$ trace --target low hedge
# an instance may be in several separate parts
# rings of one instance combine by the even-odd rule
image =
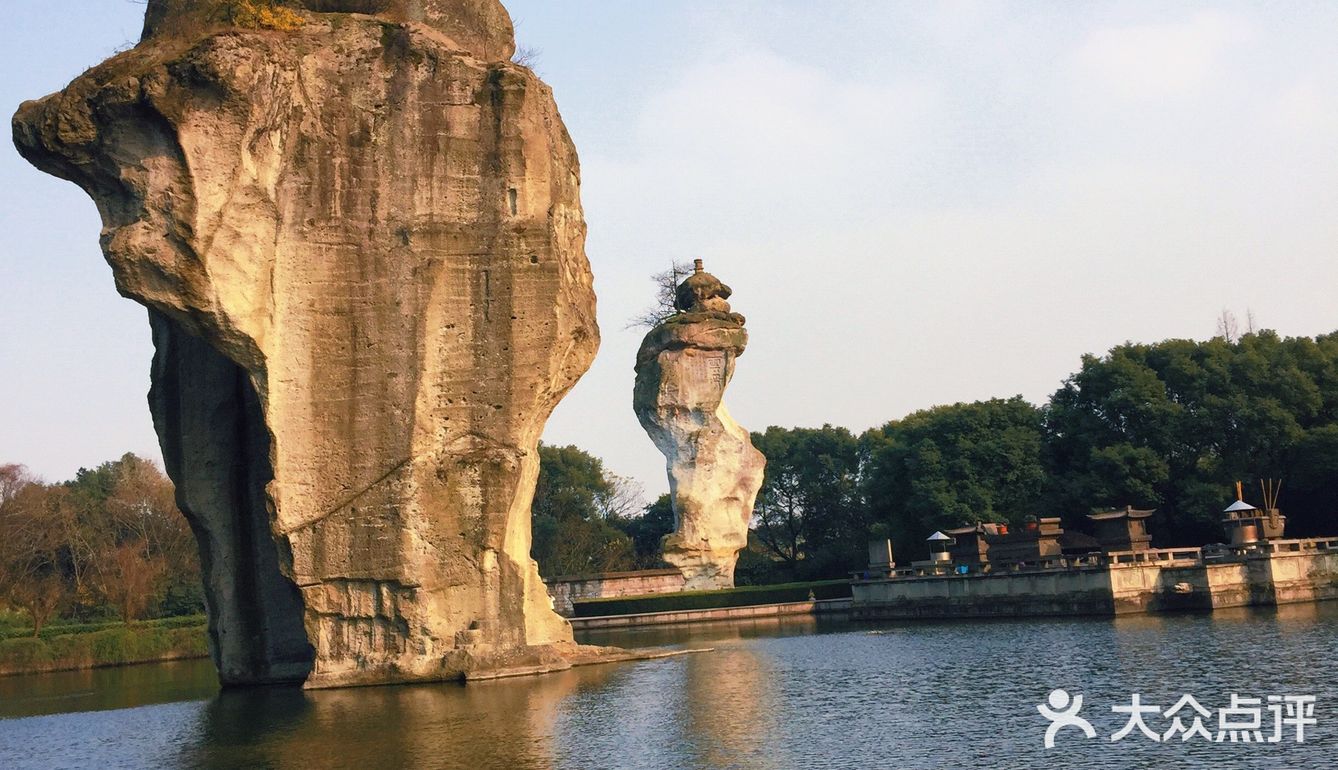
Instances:
[[[749,586],[720,590],[683,592],[573,601],[573,609],[576,617],[638,614],[642,613],[709,609],[807,601],[811,592],[816,599],[835,599],[851,597],[850,583],[846,580],[831,580],[759,586]]]
[[[40,638],[50,640],[56,637],[73,634],[85,634],[98,631],[127,627],[121,620],[87,623],[48,624],[40,633]],[[201,626],[206,623],[206,615],[197,614],[134,622],[132,627],[141,628],[177,628]],[[0,640],[24,637],[32,638],[32,626],[24,628],[11,628],[0,630]]]
[[[10,674],[68,670],[156,661],[203,657],[208,655],[205,624],[197,622],[193,627],[171,624],[152,625],[145,623],[121,626],[82,633],[69,633],[46,638],[29,637],[0,640],[0,674]]]

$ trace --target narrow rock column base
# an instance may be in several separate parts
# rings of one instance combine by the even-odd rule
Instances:
[[[734,573],[739,551],[733,548],[713,551],[707,550],[689,550],[672,543],[673,535],[669,535],[665,542],[663,558],[681,572],[685,581],[682,590],[687,591],[721,590],[735,588]]]
[[[304,689],[328,689],[332,688],[449,681],[481,681],[558,672],[581,666],[620,662],[658,659],[699,652],[711,652],[714,648],[678,649],[658,648],[624,648],[564,643],[528,647],[508,654],[464,659],[453,655],[443,660],[439,671],[422,673],[380,670],[364,670],[341,673],[314,674],[305,682]]]

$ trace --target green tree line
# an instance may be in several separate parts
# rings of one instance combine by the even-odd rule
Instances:
[[[1259,505],[1258,480],[1283,479],[1280,505],[1288,517],[1288,536],[1338,535],[1338,333],[1312,338],[1284,338],[1264,330],[1232,340],[1222,337],[1204,342],[1180,340],[1118,346],[1103,356],[1084,356],[1080,370],[1065,380],[1046,403],[1037,407],[1018,397],[934,407],[855,436],[843,428],[793,429],[771,428],[753,438],[768,459],[767,474],[755,513],[756,531],[781,579],[812,579],[861,569],[870,532],[891,536],[899,560],[924,558],[924,538],[935,530],[986,521],[1022,524],[1030,517],[1059,516],[1069,528],[1084,529],[1086,514],[1128,505],[1158,509],[1151,526],[1157,546],[1197,545],[1222,541],[1221,509],[1231,501],[1234,481],[1244,481],[1247,498]]]
[[[545,578],[660,567],[660,539],[673,530],[673,515],[668,496],[664,495],[650,505],[643,505],[641,489],[630,480],[608,473],[600,459],[574,446],[552,446],[540,444],[540,470],[532,510],[532,554]]]
[[[841,427],[768,428],[751,436],[768,461],[749,540],[735,576],[744,585],[839,577],[863,567],[870,534],[890,536],[900,561],[923,557],[925,536],[938,529],[985,521],[1020,524],[1033,516],[1060,516],[1068,528],[1083,529],[1087,513],[1126,505],[1159,510],[1151,525],[1157,545],[1176,546],[1221,541],[1220,514],[1235,480],[1243,480],[1250,500],[1260,478],[1283,479],[1281,502],[1291,536],[1338,535],[1338,333],[1312,338],[1283,338],[1266,330],[1232,339],[1119,345],[1103,356],[1089,356],[1042,406],[1017,397],[933,407],[858,434]],[[59,484],[42,483],[17,465],[0,465],[0,603],[28,614],[35,629],[55,619],[134,619],[196,613],[202,609],[195,544],[174,502],[171,483],[152,463],[128,454]],[[660,567],[660,539],[674,527],[667,495],[647,505],[635,484],[608,472],[599,459],[574,446],[539,446],[541,465],[532,511],[533,553],[545,577]]]
[[[754,513],[751,543],[740,559],[737,580],[754,584],[839,577],[864,566],[871,533],[892,537],[898,560],[924,558],[924,538],[935,530],[981,522],[1024,523],[1030,517],[1059,516],[1069,528],[1083,530],[1089,513],[1128,505],[1158,509],[1151,526],[1157,546],[1199,545],[1224,539],[1219,519],[1237,479],[1246,483],[1247,498],[1259,503],[1258,479],[1283,479],[1281,506],[1288,517],[1288,536],[1338,535],[1338,333],[1312,338],[1285,338],[1266,330],[1234,338],[1119,345],[1103,356],[1085,356],[1079,369],[1041,406],[1017,397],[947,405],[919,411],[857,435],[842,427],[770,428],[751,437],[769,461]],[[653,518],[644,523],[633,505],[612,516],[599,501],[610,485],[599,460],[573,447],[543,449],[540,487],[535,506],[535,553],[545,576],[655,565],[659,536],[672,527],[672,512],[665,497],[652,506]],[[592,491],[583,497],[567,488],[584,486]]]

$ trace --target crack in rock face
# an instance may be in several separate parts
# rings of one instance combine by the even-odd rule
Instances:
[[[676,313],[650,331],[644,339],[637,357],[633,404],[640,423],[666,458],[676,530],[663,539],[664,559],[684,573],[685,590],[706,590],[733,587],[738,552],[747,545],[748,526],[764,474],[765,458],[751,443],[748,432],[735,422],[723,404],[723,395],[747,343],[744,317],[730,310],[731,289],[703,269],[699,259],[694,272],[677,287],[675,294]]]
[[[451,678],[490,667],[550,665],[571,640],[570,626],[555,614],[530,552],[530,506],[538,471],[537,443],[550,412],[592,362],[599,339],[580,199],[578,158],[546,84],[509,59],[514,47],[510,20],[497,0],[308,0],[293,31],[237,29],[198,15],[210,2],[150,0],[144,42],[83,74],[63,91],[21,106],[13,121],[16,146],[33,165],[85,188],[103,216],[102,246],[121,293],[147,306],[155,345],[150,403],[169,474],[199,542],[210,618],[211,649],[226,684],[303,680],[313,687]]]

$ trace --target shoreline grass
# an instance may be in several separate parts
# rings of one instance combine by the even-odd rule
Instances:
[[[203,626],[207,625],[207,615],[195,614],[145,620],[132,622],[128,624],[120,620],[111,620],[87,622],[58,622],[46,624],[38,636],[43,639],[50,639],[56,636],[94,632],[107,629],[130,627],[131,628],[147,628],[152,627],[173,628]],[[33,630],[31,625],[0,628],[0,641],[18,638],[33,638]]]
[[[10,675],[84,669],[204,657],[208,656],[207,625],[202,615],[133,623],[79,624],[51,627],[34,638],[29,628],[22,636],[15,631],[8,632],[8,638],[0,639],[0,675]]]

